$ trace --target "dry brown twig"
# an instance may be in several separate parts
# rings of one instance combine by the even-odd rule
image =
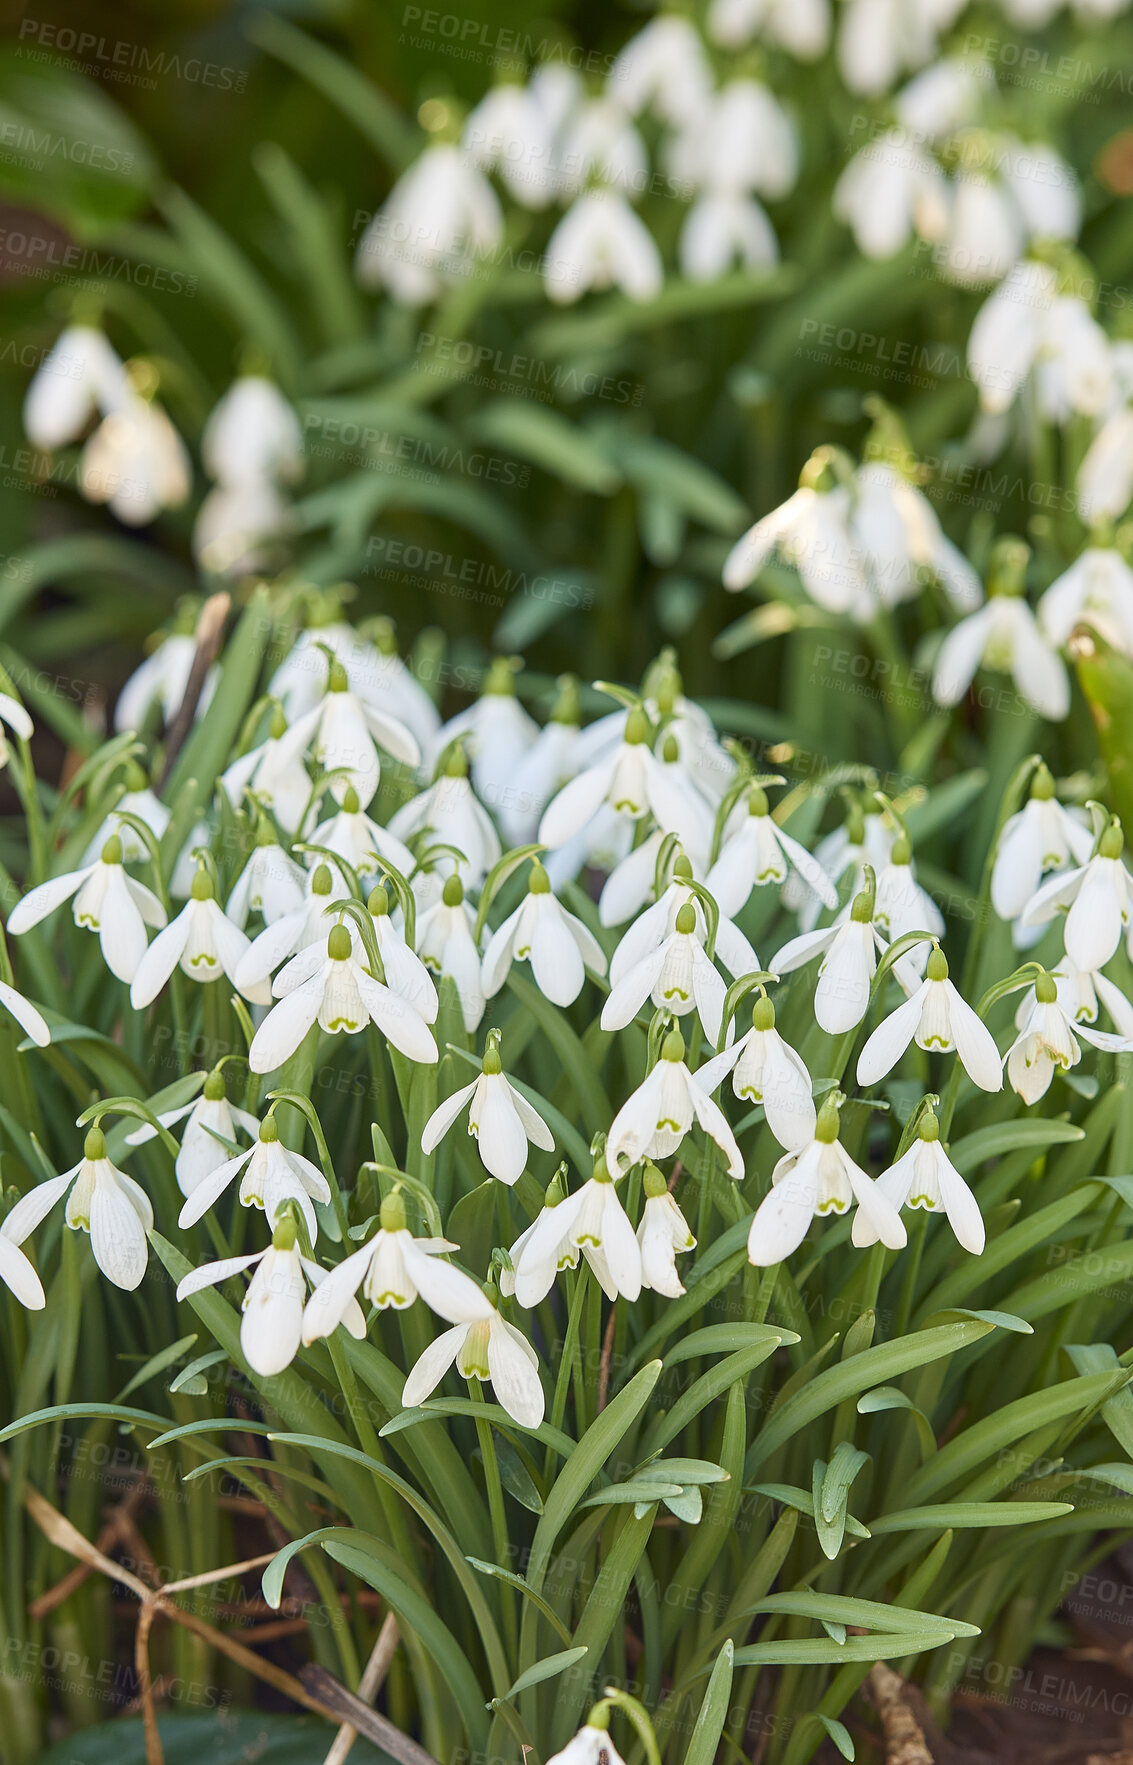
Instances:
[[[909,1702],[907,1683],[886,1663],[878,1661],[870,1670],[867,1683],[879,1714],[885,1739],[887,1765],[934,1765],[922,1728]]]

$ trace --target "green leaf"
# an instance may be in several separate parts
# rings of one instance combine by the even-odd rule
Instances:
[[[579,1645],[542,1659],[522,1674],[502,1697],[493,1701],[488,1707],[493,1708],[500,1702],[510,1701],[529,1688],[556,1676],[583,1659],[589,1651],[586,1645]]]
[[[701,1706],[691,1732],[684,1758],[684,1765],[714,1765],[727,1717],[734,1670],[735,1648],[730,1638],[724,1643],[713,1667]]]
[[[921,1506],[874,1517],[870,1523],[872,1535],[922,1530],[943,1531],[952,1528],[973,1528],[1027,1525],[1057,1518],[1073,1511],[1073,1504],[1017,1501],[961,1502]]]
[[[511,397],[487,402],[464,427],[476,439],[512,453],[556,477],[570,489],[602,495],[610,494],[621,484],[621,475],[594,438],[560,413],[531,400]]]
[[[262,11],[250,14],[243,24],[247,35],[254,43],[286,64],[315,87],[349,120],[396,170],[402,170],[417,157],[422,143],[420,133],[406,122],[401,112],[359,69],[274,12]]]
[[[1065,1121],[1029,1118],[1013,1119],[976,1130],[951,1144],[949,1156],[956,1169],[966,1175],[986,1160],[1024,1148],[1032,1148],[1036,1155],[1047,1146],[1076,1142],[1084,1138],[1084,1129]]]

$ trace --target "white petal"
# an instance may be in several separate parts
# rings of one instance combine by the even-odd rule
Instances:
[[[405,1380],[401,1401],[405,1408],[416,1407],[428,1398],[453,1364],[463,1344],[468,1326],[460,1323],[437,1338],[426,1348]]]
[[[998,1092],[1002,1087],[1003,1077],[999,1053],[994,1039],[975,1012],[963,1000],[951,982],[943,983],[949,988],[949,1018],[957,1054],[969,1076],[979,1087],[988,1092]]]
[[[932,983],[926,982],[875,1029],[864,1046],[857,1065],[857,1082],[862,1085],[873,1084],[890,1072],[905,1051],[919,1026],[924,999],[924,987]]]
[[[33,1310],[44,1309],[45,1297],[41,1282],[31,1262],[21,1249],[7,1236],[0,1232],[0,1279],[26,1308]]]
[[[421,1150],[427,1155],[432,1152],[462,1112],[476,1090],[478,1081],[474,1081],[458,1090],[440,1104],[423,1128],[421,1138]]]
[[[91,1244],[96,1263],[112,1283],[128,1292],[137,1289],[144,1276],[149,1256],[145,1228],[134,1204],[123,1187],[115,1180],[104,1178],[95,1180],[90,1206],[90,1230]]]
[[[322,977],[317,975],[275,1004],[256,1032],[249,1050],[249,1065],[252,1072],[265,1073],[275,1071],[294,1053],[317,1018],[323,995]]]
[[[521,1425],[535,1429],[542,1423],[545,1412],[545,1399],[538,1373],[532,1364],[530,1347],[518,1331],[501,1318],[490,1326],[488,1338],[488,1364],[493,1389],[500,1404]]]

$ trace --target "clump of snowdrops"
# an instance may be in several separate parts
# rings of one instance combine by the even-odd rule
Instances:
[[[253,589],[211,668],[206,637],[167,636],[122,695],[131,721],[56,790],[33,776],[30,720],[12,690],[0,703],[27,825],[27,877],[10,890],[2,990],[9,1078],[0,1274],[10,1290],[9,1352],[19,1375],[10,1473],[49,1486],[56,1458],[121,1429],[169,1486],[159,1511],[196,1571],[235,1555],[209,1493],[223,1479],[268,1502],[279,1548],[262,1575],[272,1605],[304,1564],[329,1618],[314,1646],[349,1683],[373,1635],[339,1591],[375,1588],[401,1634],[388,1708],[437,1757],[612,1757],[703,1761],[773,1717],[778,1757],[802,1762],[827,1735],[850,1756],[846,1707],[876,1660],[914,1662],[940,1702],[971,1662],[1022,1655],[1103,1527],[1128,1526],[1127,1323],[1131,890],[1122,826],[1084,772],[1057,778],[1036,751],[998,778],[980,770],[898,788],[853,765],[795,780],[763,770],[685,694],[675,653],[660,654],[637,687],[528,679],[500,657],[472,706],[445,723],[384,625],[352,626],[339,596],[284,582]],[[160,705],[171,681],[197,718],[177,753]],[[989,837],[966,838],[979,798],[991,806]]]

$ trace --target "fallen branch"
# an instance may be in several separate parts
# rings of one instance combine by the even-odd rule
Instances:
[[[933,1760],[920,1725],[908,1699],[908,1686],[901,1676],[885,1663],[879,1661],[871,1668],[867,1683],[879,1714],[885,1739],[887,1765],[933,1765]]]

